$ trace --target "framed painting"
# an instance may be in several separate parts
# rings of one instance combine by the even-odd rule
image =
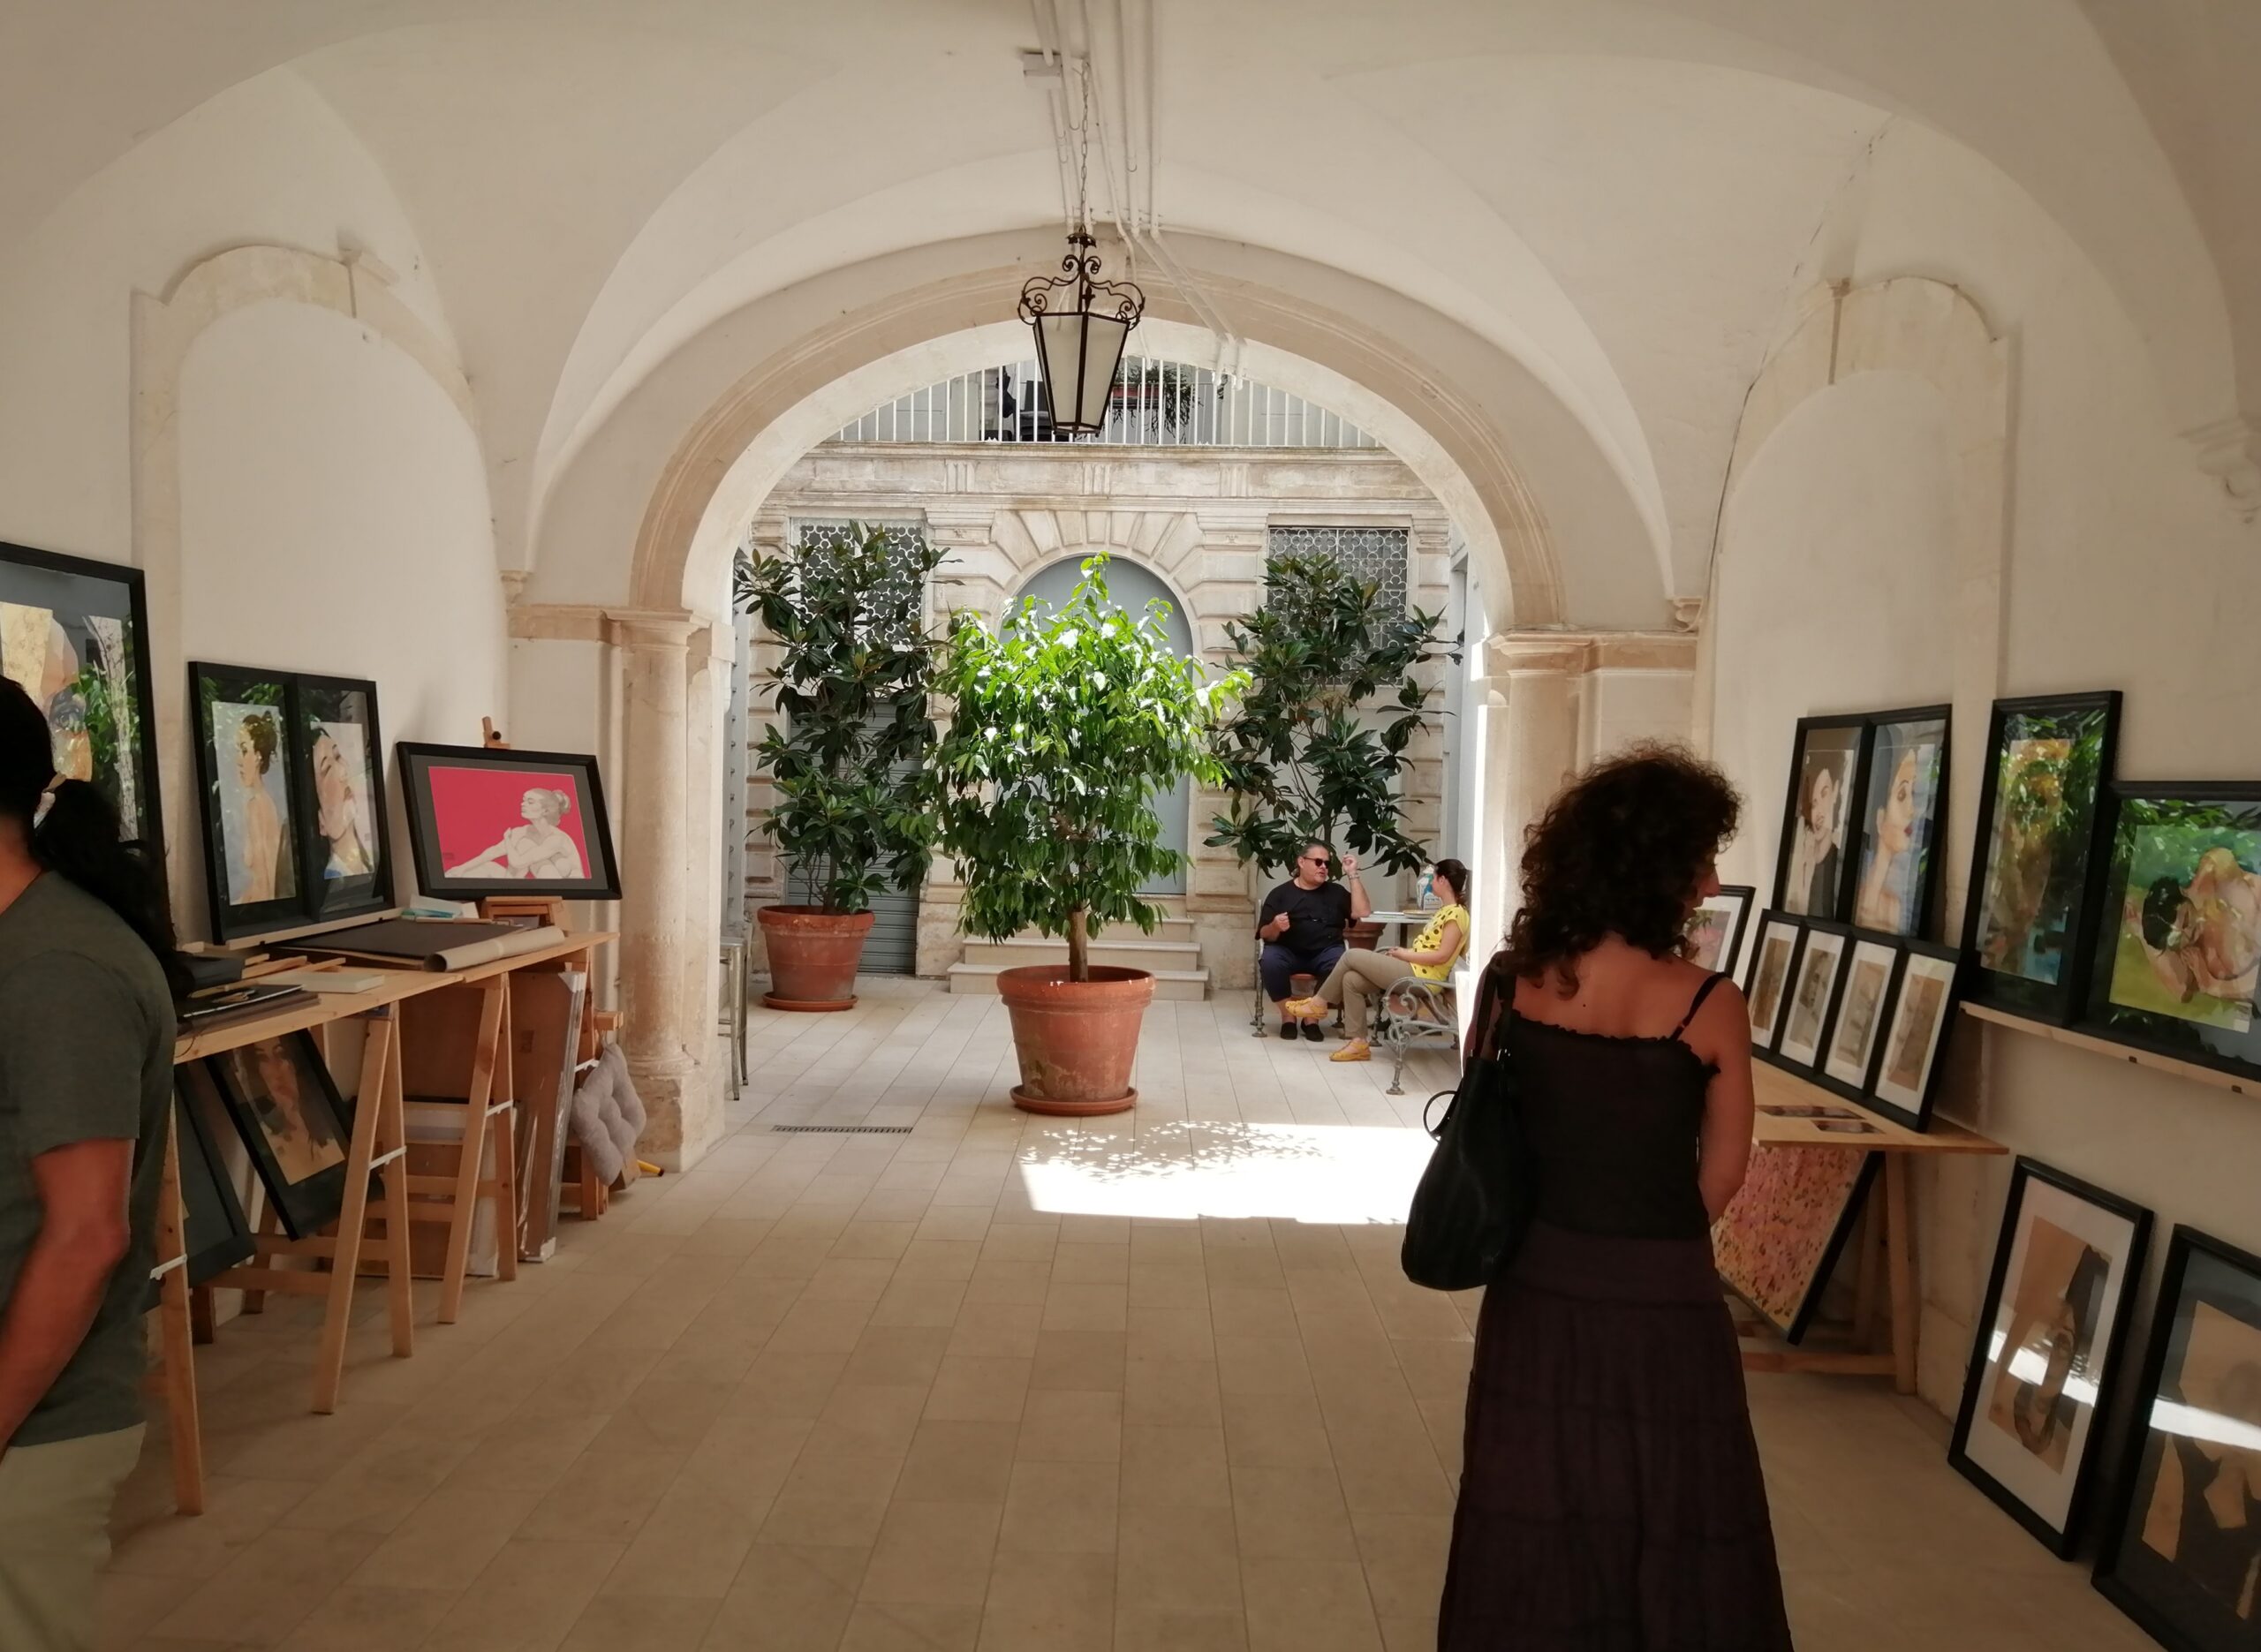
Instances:
[[[1716,1264],[1721,1279],[1794,1345],[1801,1341],[1819,1309],[1824,1288],[1851,1231],[1878,1159],[1874,1153],[1854,1150],[1848,1147],[1755,1146],[1744,1182],[1714,1225],[1713,1236]]]
[[[1706,969],[1733,975],[1756,895],[1755,887],[1749,886],[1722,886],[1718,893],[1702,901],[1690,918],[1688,931],[1690,960]]]
[[[1941,1056],[1953,1020],[1958,976],[1958,957],[1953,948],[1909,941],[1902,946],[1902,959],[1884,1018],[1885,1030],[1876,1067],[1866,1095],[1869,1105],[1908,1128],[1926,1130],[1934,1104]]]
[[[144,582],[140,570],[0,543],[0,674],[23,686],[47,717],[53,737],[57,773],[95,784],[117,808],[126,841],[135,846],[162,880],[164,863]]]
[[[2098,898],[2098,927],[2081,1021],[2084,1028],[2126,1044],[2199,1064],[2261,1077],[2261,785],[2219,782],[2185,785],[2126,784],[2106,788],[2111,816],[2106,867]]]
[[[1950,1462],[2062,1559],[2072,1552],[2114,1393],[2133,1294],[2140,1279],[2151,1218],[2150,1211],[2028,1158],[2015,1165],[1949,1452]]]
[[[2112,777],[2121,705],[2118,691],[1996,701],[1990,721],[1963,943],[1970,965],[1964,990],[1974,1000],[2049,1022],[2066,1023],[2074,1015],[2091,947],[2098,884],[2109,824],[2102,788]]]
[[[208,897],[215,936],[228,940],[388,909],[392,893],[375,685],[368,682],[194,662],[190,668],[195,752],[202,811]]]
[[[1940,706],[1874,714],[1871,722],[1850,921],[1858,928],[1896,936],[1917,936],[1930,925],[1937,897],[1948,755],[1949,707]]]
[[[1863,812],[1860,794],[1871,726],[1864,715],[1803,718],[1796,726],[1779,856],[1774,905],[1786,913],[1828,921],[1844,917],[1852,886],[1851,862],[1857,847],[1852,827]]]
[[[2256,1516],[2261,1482],[2261,1259],[2185,1226],[2174,1229],[2141,1373],[2119,1489],[2094,1574],[2097,1588],[2171,1652],[2249,1652],[2261,1641],[2261,1522]]]
[[[352,1118],[310,1033],[301,1032],[261,1041],[208,1058],[206,1065],[285,1230],[293,1238],[311,1237],[337,1218],[342,1206]]]
[[[1856,1100],[1864,1099],[1879,1048],[1889,991],[1897,971],[1901,953],[1895,945],[1856,935],[1844,972],[1844,984],[1830,1022],[1817,1078],[1827,1088]]]
[[[1774,1052],[1781,1065],[1810,1071],[1818,1065],[1827,1022],[1843,974],[1850,938],[1841,927],[1809,924],[1804,944],[1791,974],[1787,1008]]]
[[[1761,1051],[1771,1051],[1780,1032],[1790,977],[1804,928],[1797,921],[1771,911],[1763,917],[1745,986],[1753,1048]]]
[[[433,896],[464,899],[507,894],[595,900],[619,900],[619,880],[596,758],[591,756],[401,743],[397,747],[411,826],[412,848],[421,890]]]

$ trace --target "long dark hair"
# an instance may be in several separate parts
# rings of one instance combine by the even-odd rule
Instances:
[[[158,957],[177,992],[185,984],[174,933],[158,882],[143,859],[122,843],[118,814],[103,792],[87,782],[70,779],[53,784],[51,801],[43,819],[39,817],[40,803],[55,776],[52,737],[47,720],[25,690],[12,680],[0,680],[0,820],[22,823],[34,859],[44,870],[61,875],[110,908]]]
[[[1458,859],[1446,858],[1436,862],[1432,870],[1434,877],[1441,878],[1449,884],[1454,893],[1455,903],[1465,907],[1469,905],[1471,897],[1469,869]]]
[[[1533,983],[1552,973],[1566,997],[1577,989],[1576,961],[1611,933],[1658,958],[1687,955],[1686,920],[1702,871],[1736,828],[1742,802],[1720,771],[1676,746],[1645,743],[1592,768],[1573,780],[1526,834],[1520,878],[1522,903],[1511,926],[1502,967]]]

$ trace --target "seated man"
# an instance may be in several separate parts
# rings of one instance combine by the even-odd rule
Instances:
[[[1357,856],[1346,853],[1342,858],[1342,884],[1334,882],[1329,870],[1334,857],[1327,845],[1313,841],[1299,852],[1292,879],[1269,893],[1259,915],[1258,933],[1265,943],[1259,969],[1266,994],[1275,1005],[1284,1006],[1290,994],[1292,977],[1301,972],[1323,980],[1345,952],[1344,932],[1348,924],[1365,918],[1372,908],[1358,878]],[[1283,1010],[1279,1037],[1291,1039],[1301,1034],[1314,1043],[1324,1037],[1318,1024],[1300,1023]]]

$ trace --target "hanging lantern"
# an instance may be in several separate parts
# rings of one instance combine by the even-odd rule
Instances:
[[[1060,278],[1032,277],[1022,289],[1017,314],[1032,326],[1053,430],[1062,434],[1091,434],[1102,427],[1129,332],[1138,324],[1143,312],[1144,294],[1135,283],[1102,282],[1093,237],[1079,224],[1068,237],[1071,251],[1062,260]]]

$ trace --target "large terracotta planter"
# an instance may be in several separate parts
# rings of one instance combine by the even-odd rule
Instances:
[[[1372,951],[1383,933],[1383,926],[1376,923],[1359,921],[1347,924],[1344,933],[1346,948]]]
[[[767,948],[772,984],[762,1002],[769,1007],[788,1011],[822,1012],[847,1010],[855,1005],[854,983],[865,939],[874,921],[873,913],[839,914],[808,907],[772,904],[756,909]]]
[[[1089,982],[1070,983],[1065,964],[1007,969],[997,977],[998,989],[1010,1015],[1022,1081],[1010,1093],[1017,1106],[1034,1113],[1085,1117],[1129,1110],[1138,1099],[1130,1080],[1144,1015],[1156,987],[1150,973],[1123,967],[1092,966]]]

